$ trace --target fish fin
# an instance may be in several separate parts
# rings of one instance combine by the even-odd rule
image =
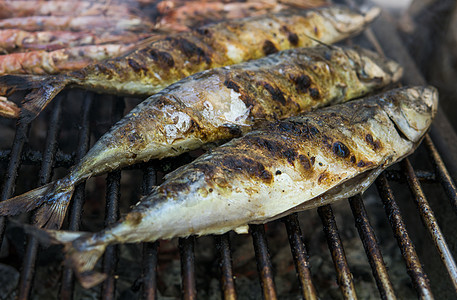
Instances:
[[[19,121],[23,123],[29,123],[34,120],[43,109],[54,99],[56,95],[68,85],[70,81],[69,77],[60,75],[62,76],[54,76],[46,78],[44,81],[41,81],[38,87],[33,89],[30,93],[26,95],[22,103],[21,113]]]
[[[105,244],[90,245],[89,247],[86,243],[81,243],[91,237],[92,233],[84,232],[79,232],[60,230],[41,229],[27,224],[19,224],[13,220],[13,222],[24,229],[26,233],[35,236],[41,244],[48,246],[52,244],[63,244],[65,253],[65,264],[74,270],[79,281],[84,288],[90,288],[100,283],[106,279],[107,275],[93,270],[97,262],[104,252],[106,248]]]
[[[57,182],[60,184],[56,184],[54,190],[46,196],[46,199],[41,205],[38,209],[35,215],[34,225],[38,227],[42,227],[48,229],[57,229],[61,228],[63,222],[66,214],[67,209],[74,191],[74,185],[70,184],[66,184],[59,181]]]
[[[74,189],[74,185],[69,184],[67,180],[61,180],[52,182],[21,195],[15,197],[2,202],[0,202],[0,216],[15,215],[29,211],[38,207],[34,222],[36,226],[51,229],[57,229],[61,227],[64,219],[66,210],[71,199]]]
[[[43,81],[49,76],[29,75],[4,75],[0,77],[0,87],[8,88],[14,91],[17,90],[24,90],[28,89],[37,88],[41,86]]]
[[[30,211],[35,208],[41,205],[45,201],[46,195],[53,186],[55,182],[52,182],[21,195],[14,197],[4,201],[0,202],[0,216],[8,216],[17,215],[21,213]]]

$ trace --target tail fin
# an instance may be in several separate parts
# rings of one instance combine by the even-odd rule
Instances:
[[[61,76],[52,76],[41,82],[40,86],[34,89],[27,95],[23,101],[22,106],[20,118],[20,122],[29,123],[34,120],[43,109],[54,99],[57,94],[67,86],[70,81],[67,76],[59,75]]]
[[[28,89],[37,88],[41,86],[43,81],[49,76],[31,75],[4,75],[0,77],[0,88],[7,88],[13,90],[13,91],[18,90],[24,90]]]
[[[20,226],[24,228],[26,232],[36,237],[41,243],[46,245],[53,244],[63,244],[66,258],[65,263],[68,266],[73,269],[79,281],[84,288],[90,288],[100,283],[106,279],[106,274],[100,273],[93,270],[96,264],[96,263],[103,254],[106,248],[106,244],[98,243],[93,240],[93,234],[85,232],[78,232],[58,230],[45,230],[39,229],[33,226],[21,224]]]
[[[25,75],[5,75],[0,77],[0,87],[7,88],[14,90],[34,89],[25,98],[23,102],[20,121],[26,123],[30,123],[51,101],[70,81],[69,77],[65,75],[47,76]]]
[[[56,229],[60,228],[63,222],[67,208],[72,196],[74,189],[74,185],[67,180],[63,179],[64,180],[55,181],[13,198],[0,202],[0,216],[15,215],[25,212],[31,211],[32,209],[39,208],[35,217],[36,226],[52,229]]]

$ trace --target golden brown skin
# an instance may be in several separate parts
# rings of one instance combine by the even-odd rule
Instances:
[[[214,69],[192,75],[172,85],[142,102],[115,125],[102,137],[70,172],[67,176],[59,180],[24,194],[0,203],[0,214],[7,215],[15,214],[41,206],[37,215],[37,226],[59,227],[64,218],[66,209],[76,184],[87,178],[129,165],[155,159],[179,155],[190,150],[197,149],[203,145],[235,137],[251,130],[263,122],[285,118],[326,105],[343,102],[361,96],[398,80],[402,72],[401,67],[393,61],[382,58],[369,50],[322,46],[318,47],[293,49],[241,64]]]
[[[151,43],[123,57],[108,60],[91,65],[81,70],[58,76],[52,76],[39,83],[30,82],[27,77],[7,76],[0,77],[0,85],[23,89],[30,86],[37,87],[24,99],[22,122],[30,122],[65,86],[78,86],[89,90],[126,95],[150,95],[187,76],[204,70],[238,63],[262,57],[285,49],[317,45],[317,40],[329,44],[339,41],[359,32],[378,15],[379,10],[373,9],[364,15],[339,6],[333,6],[315,9],[287,11],[234,21],[229,21],[203,27],[191,32],[183,32]]]

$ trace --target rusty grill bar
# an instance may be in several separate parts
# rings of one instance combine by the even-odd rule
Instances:
[[[434,241],[443,263],[446,267],[452,282],[457,291],[457,268],[432,211],[422,190],[419,179],[425,182],[440,182],[455,212],[457,213],[457,189],[450,174],[456,175],[455,170],[449,160],[449,152],[442,158],[438,152],[443,153],[443,142],[439,135],[433,133],[432,138],[427,135],[423,143],[428,152],[435,171],[415,171],[407,158],[401,165],[401,172],[390,170],[383,173],[376,181],[378,192],[405,262],[407,271],[419,297],[423,299],[434,299],[428,278],[422,267],[387,178],[397,181],[407,181],[422,219]],[[16,132],[11,151],[0,151],[0,163],[8,164],[4,177],[0,200],[8,199],[14,192],[16,178],[22,162],[29,164],[42,164],[37,185],[41,185],[50,181],[53,167],[62,166],[67,167],[79,160],[88,151],[90,132],[90,114],[94,95],[88,92],[82,102],[78,143],[74,161],[69,155],[59,152],[57,148],[57,140],[60,127],[62,97],[53,104],[44,151],[24,150],[29,128],[19,123]],[[348,200],[382,300],[396,298],[374,231],[371,225],[361,197],[357,196]],[[327,205],[318,209],[335,266],[337,280],[345,299],[357,299],[352,276],[338,231],[331,206]],[[318,299],[318,292],[313,283],[308,255],[296,213],[282,219],[286,228],[303,299]],[[418,72],[392,28],[391,24],[383,17],[373,25],[374,32],[368,31],[368,39],[372,39],[376,35],[382,43],[374,41],[374,45],[378,50],[388,39],[392,47],[384,49],[390,57],[397,59],[405,66],[406,74],[405,82],[412,84],[425,82]],[[251,225],[250,230],[253,241],[263,299],[276,299],[277,295],[264,225]],[[232,263],[230,239],[229,233],[214,238],[219,260],[221,290],[224,299],[236,299],[237,295]],[[143,244],[142,276],[139,281],[144,299],[156,299],[158,278],[157,269],[159,263],[159,242]],[[194,244],[198,242],[194,237],[179,239],[182,273],[182,296],[186,299],[196,299],[197,294],[195,266],[199,264],[194,257]],[[18,290],[18,299],[27,299],[31,293],[38,245],[34,238],[29,237]],[[108,175],[107,180],[105,226],[114,223],[119,217],[120,171],[116,171]],[[102,299],[113,299],[116,291],[116,270],[118,251],[116,246],[107,249],[103,259],[103,271],[109,275],[107,280],[103,283],[100,295]],[[77,187],[71,203],[68,230],[79,230],[84,199],[85,182]],[[70,269],[63,268],[59,298],[64,299],[72,299],[75,279]],[[139,166],[143,173],[143,194],[147,194],[157,181],[156,169],[152,163]],[[122,99],[117,98],[113,106],[112,124],[121,117],[124,106]],[[6,223],[4,218],[0,218],[0,242],[2,242]],[[393,54],[392,46],[398,50]]]

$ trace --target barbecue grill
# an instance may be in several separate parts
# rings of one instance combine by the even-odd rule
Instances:
[[[386,171],[378,178],[375,185],[378,192],[377,201],[381,201],[404,261],[403,269],[407,272],[417,296],[424,299],[432,299],[438,290],[435,285],[448,291],[443,294],[454,297],[457,290],[457,269],[452,253],[452,245],[457,245],[455,233],[448,229],[444,235],[438,224],[444,217],[434,213],[432,207],[438,203],[452,211],[451,218],[455,219],[457,212],[457,191],[454,181],[457,177],[457,136],[442,111],[439,111],[430,134],[426,136],[418,151],[417,160],[407,159]],[[10,150],[0,150],[0,159],[2,187],[0,200],[8,199],[14,194],[16,185],[25,191],[51,181],[53,173],[61,173],[81,158],[89,148],[91,139],[96,139],[109,125],[96,122],[110,118],[109,123],[113,123],[122,117],[126,104],[130,105],[136,101],[87,93],[68,92],[61,95],[31,126],[18,123]],[[321,270],[313,268],[313,248],[308,255],[306,241],[312,238],[302,234],[299,220],[306,212],[291,215],[271,224],[249,226],[254,249],[260,295],[255,298],[276,299],[278,294],[268,240],[268,232],[272,226],[285,226],[296,271],[297,296],[307,299],[317,299],[321,293],[318,286],[323,286],[312,276]],[[177,158],[151,162],[108,174],[105,183],[98,178],[96,184],[106,186],[105,213],[100,212],[98,221],[101,226],[107,226],[118,219],[120,210],[121,178],[127,172],[131,172],[136,181],[142,177],[142,193],[146,194],[159,181],[164,172],[192,159],[192,155],[185,155]],[[371,225],[364,199],[360,195],[347,199],[379,293],[372,298],[395,299],[398,295],[388,267],[383,259],[382,250],[375,235],[380,224]],[[359,292],[356,288],[358,279],[353,277],[344,248],[344,235],[338,230],[335,215],[340,205],[326,205],[317,209],[335,268],[332,279],[338,284],[343,299],[356,299]],[[425,82],[402,43],[386,12],[355,42],[370,43],[372,47],[401,63],[405,69],[404,84],[424,84]],[[137,280],[131,281],[131,292],[145,299],[157,299],[161,280],[159,270],[164,255],[158,242],[142,244],[142,270],[136,274]],[[227,299],[241,298],[232,264],[235,237],[231,232],[223,235],[212,237],[221,293],[220,297]],[[28,237],[23,255],[23,262],[9,262],[13,265],[21,265],[20,279],[15,293],[18,299],[27,299],[38,285],[45,284],[46,280],[34,277],[39,267],[36,257],[53,249],[41,248],[34,237]],[[178,240],[181,266],[181,292],[184,299],[196,299],[199,292],[197,287],[199,262],[196,253],[200,239],[191,237]],[[98,292],[99,298],[112,299],[119,295],[116,285],[121,269],[117,266],[121,250],[120,246],[109,246],[102,260],[102,271],[109,275]],[[98,198],[99,185],[88,193],[84,183],[77,187],[73,197],[65,230],[79,230],[85,198]],[[56,299],[70,299],[74,298],[75,278],[67,267],[55,270],[60,289],[55,291]],[[427,236],[427,231],[434,244],[426,246],[442,259],[436,266],[427,266],[420,263],[428,257],[419,257],[413,241]],[[424,226],[407,231],[409,219],[421,217]],[[36,138],[39,134],[35,124],[47,124],[46,138]],[[427,274],[430,267],[448,271],[437,278]],[[412,198],[418,210],[404,211],[405,203]],[[8,220],[1,218],[0,223],[1,240],[6,240],[4,233]],[[68,111],[77,106],[80,113],[79,120],[71,120],[74,111]],[[439,191],[426,195],[430,184],[436,188],[440,184]],[[29,175],[39,168],[38,180]],[[410,190],[410,196],[402,191],[407,185]],[[44,145],[32,145],[38,141],[45,140]],[[62,139],[68,144],[64,152]],[[72,127],[73,122],[78,123],[77,128]],[[139,199],[133,197],[131,205]],[[96,124],[104,128],[96,130]],[[104,214],[104,224],[100,221]],[[347,223],[353,220],[343,220]]]

